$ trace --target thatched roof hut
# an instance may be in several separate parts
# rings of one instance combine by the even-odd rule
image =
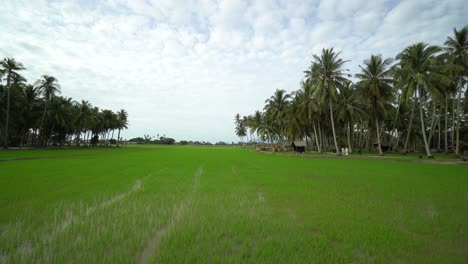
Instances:
[[[300,153],[301,153],[305,152],[306,142],[304,141],[293,141],[291,145],[294,151]]]

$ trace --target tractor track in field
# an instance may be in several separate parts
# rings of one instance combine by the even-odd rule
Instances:
[[[125,192],[119,193],[111,197],[92,206],[86,208],[83,213],[74,214],[70,211],[67,212],[64,220],[59,223],[55,225],[55,229],[48,235],[46,237],[49,241],[55,239],[57,235],[58,235],[66,231],[72,225],[80,222],[80,218],[87,217],[92,214],[99,209],[103,209],[112,205],[118,202],[139,191],[143,188],[143,181],[152,176],[153,176],[153,173],[150,173],[145,176],[141,178],[136,180],[130,190]],[[167,169],[167,167],[164,167],[154,173],[157,174]]]
[[[187,212],[193,202],[194,194],[198,191],[200,183],[200,178],[203,173],[203,169],[204,165],[202,163],[197,169],[194,174],[193,178],[192,189],[184,200],[182,200],[179,204],[175,206],[174,212],[167,223],[158,229],[155,234],[150,237],[141,253],[137,258],[137,263],[147,263],[153,255],[158,248],[163,238],[167,236],[171,233],[178,223],[184,216]]]

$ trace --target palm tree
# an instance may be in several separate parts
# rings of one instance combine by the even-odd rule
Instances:
[[[43,75],[35,84],[40,93],[44,96],[44,107],[43,114],[41,119],[39,128],[41,135],[42,138],[45,139],[43,136],[43,125],[46,114],[47,108],[47,106],[50,101],[56,94],[60,94],[60,84],[59,86],[58,81],[55,77],[47,75]]]
[[[301,102],[299,97],[295,96],[292,100],[287,108],[285,122],[285,132],[286,138],[288,138],[290,142],[299,139],[303,139],[307,134],[307,119],[303,119],[299,113],[300,111],[300,104]]]
[[[362,90],[363,95],[369,100],[372,110],[372,116],[375,121],[379,155],[383,155],[381,144],[379,124],[382,119],[380,115],[385,114],[385,109],[384,104],[391,99],[392,93],[392,86],[393,81],[390,77],[390,71],[389,67],[392,62],[391,58],[382,59],[381,55],[371,55],[370,59],[364,61],[364,66],[359,66],[361,69],[361,73],[354,75],[361,80],[357,84]]]
[[[117,146],[119,146],[120,138],[120,133],[121,129],[127,129],[128,127],[128,116],[127,112],[123,109],[122,109],[117,113],[118,119],[117,117],[118,123],[118,133]]]
[[[76,103],[78,110],[76,122],[76,128],[77,126],[76,133],[76,144],[79,144],[80,139],[81,131],[84,130],[84,141],[86,141],[86,134],[87,130],[91,123],[93,118],[92,111],[92,106],[88,101],[82,100],[81,103]]]
[[[7,96],[6,115],[4,137],[3,146],[4,148],[8,148],[8,133],[9,121],[10,99],[10,84],[13,80],[11,79],[15,76],[20,76],[17,72],[25,69],[23,65],[19,62],[12,58],[5,58],[0,62],[0,66],[3,68],[0,77],[4,74],[6,74],[7,85],[6,86]]]
[[[298,115],[304,120],[306,120],[306,126],[312,126],[317,147],[317,152],[322,153],[321,146],[315,123],[320,117],[318,104],[316,99],[313,95],[314,91],[311,82],[301,82],[301,87],[296,93],[296,98],[298,101]]]
[[[54,135],[55,129],[62,127],[62,128],[67,126],[67,122],[71,119],[71,107],[72,105],[71,98],[57,97],[52,97],[49,103],[49,109],[47,112],[47,120],[51,125],[49,138],[46,140],[45,145],[46,147],[48,145]]]
[[[462,71],[458,74],[458,87],[457,106],[456,115],[457,113],[456,130],[456,155],[459,155],[459,149],[460,127],[460,121],[461,111],[460,106],[461,96],[464,84],[464,78],[468,71],[468,26],[464,26],[459,32],[455,27],[452,33],[454,33],[453,38],[448,36],[445,42],[447,52],[452,56],[456,65],[462,67]]]
[[[246,130],[243,119],[241,118],[239,113],[238,112],[235,116],[235,125],[236,123],[235,131],[236,135],[240,138],[243,144],[243,148],[244,146],[244,144],[243,137],[246,136],[247,131]]]
[[[21,146],[23,145],[23,141],[25,138],[28,139],[29,132],[29,128],[31,128],[36,117],[34,111],[35,107],[37,106],[38,100],[38,93],[36,88],[32,85],[26,85],[24,89],[23,90],[22,98],[23,102],[22,113],[23,125],[22,132],[23,136],[20,145]]]
[[[275,94],[265,101],[266,105],[264,109],[268,112],[273,121],[273,123],[277,124],[279,130],[278,135],[279,140],[283,143],[283,149],[285,148],[284,139],[284,121],[283,119],[286,113],[286,109],[289,104],[289,100],[291,97],[291,95],[286,93],[285,90],[276,89]]]
[[[347,141],[349,150],[352,154],[351,133],[351,128],[355,126],[353,125],[360,120],[364,119],[366,113],[363,109],[360,95],[356,92],[351,83],[346,86],[341,88],[341,92],[338,98],[338,104],[336,110],[337,120],[343,122],[346,126]]]
[[[113,112],[110,110],[102,110],[102,132],[104,136],[105,144],[106,145],[108,144],[107,140],[108,140],[110,130],[113,128],[114,116]]]
[[[328,49],[323,49],[321,56],[313,55],[313,59],[312,64],[309,70],[305,71],[306,77],[306,81],[312,82],[315,86],[318,95],[323,103],[328,101],[330,113],[330,118],[334,143],[337,155],[341,154],[338,144],[337,139],[334,122],[333,105],[333,101],[337,96],[339,87],[350,80],[345,78],[345,72],[348,69],[343,69],[344,64],[348,61],[339,58],[341,52],[335,52],[333,48]]]
[[[433,94],[437,93],[437,88],[434,84],[435,81],[443,81],[446,77],[443,75],[438,73],[439,69],[436,56],[441,50],[441,48],[436,46],[430,46],[424,43],[418,43],[410,46],[397,55],[397,58],[400,62],[402,76],[405,87],[404,91],[407,99],[411,95],[413,95],[414,100],[419,100],[419,107],[421,127],[426,153],[428,158],[432,158],[432,156],[426,136],[426,128],[424,122],[423,97],[426,93]]]

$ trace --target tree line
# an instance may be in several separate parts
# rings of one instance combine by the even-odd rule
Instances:
[[[342,147],[347,147],[351,152],[357,148],[371,151],[375,149],[381,155],[386,151],[398,151],[405,153],[410,151],[423,152],[430,158],[434,150],[460,154],[461,143],[468,141],[468,128],[466,124],[468,109],[466,84],[468,69],[468,27],[464,26],[461,30],[453,29],[453,36],[448,36],[442,47],[423,43],[416,43],[405,48],[393,58],[384,58],[380,55],[372,55],[359,66],[360,71],[354,75],[355,81],[348,79],[354,76],[344,67],[349,61],[341,58],[341,53],[331,48],[323,49],[321,55],[314,55],[309,68],[304,71],[304,77],[298,90],[291,93],[277,89],[273,95],[265,101],[263,111],[258,110],[254,114],[242,117],[237,113],[235,117],[235,133],[242,139],[250,134],[252,140],[255,134],[261,141],[282,145],[284,149],[289,142],[299,139],[305,139],[317,152],[333,151],[340,156]]]
[[[120,131],[128,127],[128,113],[123,109],[117,112],[105,109],[101,109],[84,100],[80,102],[59,95],[61,91],[61,87],[55,77],[48,75],[44,75],[38,80],[32,84],[28,83],[25,77],[20,74],[25,68],[23,64],[12,58],[4,58],[0,63],[0,139],[3,147],[16,146],[20,147],[27,146],[46,147],[50,145],[61,145],[65,144],[79,146],[100,145],[107,145],[114,137],[114,131],[117,130],[117,145],[119,144],[120,136]]]

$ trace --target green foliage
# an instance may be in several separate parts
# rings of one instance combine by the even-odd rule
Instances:
[[[459,138],[466,138],[467,112],[466,101],[461,94],[468,94],[466,78],[468,71],[468,26],[460,30],[454,29],[453,36],[448,37],[444,48],[423,43],[416,43],[405,48],[394,59],[384,58],[380,55],[372,55],[360,65],[360,72],[354,75],[359,80],[355,83],[346,78],[351,77],[344,65],[349,61],[341,58],[341,53],[332,48],[323,49],[320,54],[314,54],[298,90],[289,93],[278,88],[271,97],[265,101],[264,111],[257,111],[252,115],[241,118],[240,113],[235,116],[235,132],[241,139],[249,133],[258,137],[255,141],[274,145],[281,144],[285,147],[295,140],[310,140],[312,149],[321,152],[333,151],[339,154],[344,145],[350,149],[364,149],[377,152],[382,156],[384,150],[402,151],[405,155],[408,151],[418,151],[424,147],[427,156],[431,158],[433,150],[457,153],[466,143],[460,143]],[[420,113],[415,115],[415,109]]]
[[[145,135],[144,138],[140,137],[133,138],[128,141],[130,142],[140,144],[154,144],[171,145],[175,144],[175,139],[171,138],[163,137],[158,138],[160,139],[153,139],[147,135]]]
[[[114,130],[118,129],[120,138],[120,130],[128,128],[128,113],[123,109],[116,113],[110,110],[102,110],[93,106],[87,101],[78,102],[66,97],[59,96],[62,88],[55,77],[48,75],[44,75],[33,85],[28,84],[26,79],[18,72],[24,69],[23,65],[13,59],[5,58],[0,64],[0,81],[4,77],[7,85],[0,85],[0,135],[4,147],[13,146],[41,146],[45,147],[49,145],[88,145],[91,137],[101,136],[105,146],[108,142],[110,135]]]

